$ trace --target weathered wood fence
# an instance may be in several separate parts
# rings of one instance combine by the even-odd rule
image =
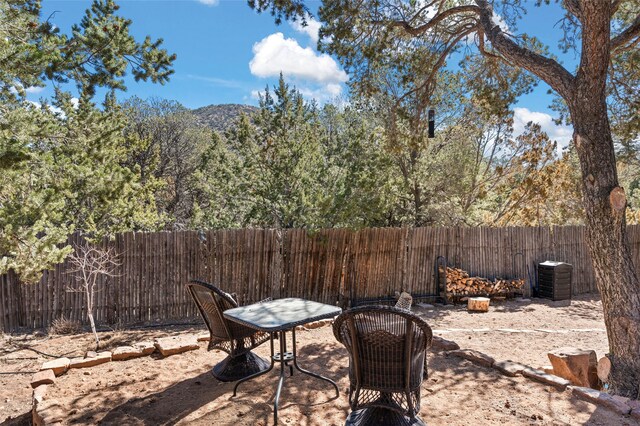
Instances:
[[[565,261],[574,265],[572,288],[574,294],[597,291],[585,240],[585,227],[569,227],[505,228],[387,228],[359,230],[329,229],[310,234],[304,230],[273,230],[253,229],[119,234],[111,243],[119,255],[120,266],[116,276],[103,278],[102,287],[95,300],[97,322],[103,324],[145,322],[195,318],[198,314],[183,285],[192,278],[201,278],[238,295],[242,304],[267,298],[300,297],[345,306],[359,300],[392,296],[395,291],[405,290],[416,296],[436,295],[438,286],[434,265],[445,258],[450,266],[460,267],[477,276],[527,279],[527,292],[530,281],[535,279],[534,264],[546,260]],[[60,316],[85,322],[86,314],[83,293],[66,291],[75,278],[67,261],[44,273],[42,280],[34,285],[21,284],[13,274],[0,276],[0,325],[4,331],[14,331],[21,327],[37,328],[46,326]],[[629,226],[629,237],[636,267],[640,267],[640,226]],[[69,238],[72,244],[80,244],[81,238],[76,235]]]

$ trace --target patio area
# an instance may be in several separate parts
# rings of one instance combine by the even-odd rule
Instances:
[[[205,350],[206,342],[202,342],[200,349],[163,358],[159,354],[132,360],[111,362],[88,369],[71,369],[49,386],[46,410],[59,416],[65,424],[125,424],[130,425],[183,424],[221,424],[266,425],[273,423],[272,408],[278,373],[274,371],[240,386],[237,397],[232,398],[233,383],[221,383],[210,375],[211,367],[224,358],[225,353]],[[463,359],[429,351],[429,378],[423,382],[420,416],[429,424],[463,425],[468,424],[636,424],[632,419],[573,397],[570,391],[562,392],[522,377],[506,377],[493,369],[481,367]],[[607,345],[602,320],[601,306],[598,300],[582,298],[569,303],[534,300],[530,302],[509,301],[493,305],[487,314],[469,314],[463,306],[414,307],[414,311],[428,321],[436,335],[455,341],[463,348],[477,349],[500,360],[509,359],[538,367],[546,364],[546,351],[562,346],[573,346],[596,350],[599,356],[603,355]],[[330,325],[317,329],[297,332],[301,366],[335,379],[340,389],[340,397],[335,400],[332,385],[294,372],[294,380],[287,380],[280,399],[279,424],[322,425],[342,425],[349,411],[346,391],[348,386],[348,362],[346,350],[335,340]],[[31,408],[30,374],[2,374],[2,419],[17,418]],[[81,355],[91,344],[91,335],[50,337],[23,336],[21,344],[42,352],[68,356]],[[17,335],[10,340],[5,336],[1,369],[5,373],[36,370],[46,358],[31,350],[8,351],[17,344]],[[201,333],[205,328],[182,326],[110,333],[105,344],[117,345],[168,335]],[[256,353],[268,358],[269,344],[257,348]],[[565,327],[568,314],[575,319],[569,328]],[[5,424],[21,424],[16,420],[7,420]]]

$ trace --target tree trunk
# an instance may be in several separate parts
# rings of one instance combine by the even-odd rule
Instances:
[[[99,349],[99,337],[97,333],[93,313],[93,296],[94,294],[93,287],[86,286],[85,291],[87,299],[87,316],[90,322],[91,329],[94,335],[96,343],[96,351],[100,350]]]
[[[607,330],[612,367],[609,384],[614,393],[636,399],[639,397],[640,377],[640,285],[633,263],[626,231],[625,210],[626,204],[618,182],[613,142],[610,130],[604,91],[579,83],[576,89],[576,97],[569,103],[574,129],[574,142],[579,156],[583,180],[582,186],[587,228],[587,240],[593,264],[597,285],[602,299],[605,323]]]

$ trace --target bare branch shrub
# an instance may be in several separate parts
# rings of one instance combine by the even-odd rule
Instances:
[[[97,247],[86,244],[75,246],[74,254],[70,255],[69,260],[74,267],[71,272],[75,274],[75,285],[67,287],[67,291],[83,292],[85,296],[87,310],[87,314],[96,342],[96,350],[99,350],[99,338],[96,329],[94,318],[94,297],[96,292],[103,289],[97,289],[99,283],[98,278],[101,276],[112,277],[116,276],[115,271],[121,265],[118,261],[118,255],[113,247],[103,248]]]

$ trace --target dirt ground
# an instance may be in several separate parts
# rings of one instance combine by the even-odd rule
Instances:
[[[209,373],[213,365],[224,358],[224,353],[206,351],[203,343],[199,350],[163,358],[156,356],[121,362],[113,362],[89,369],[72,369],[49,387],[48,395],[57,399],[65,424],[99,424],[146,425],[179,424],[264,425],[273,423],[273,404],[278,372],[274,371],[240,386],[237,397],[231,397],[233,384],[217,382]],[[510,378],[455,357],[447,357],[440,353],[430,353],[430,377],[423,382],[421,417],[430,425],[496,425],[500,424],[547,425],[636,425],[636,421],[615,414],[608,410],[574,398],[570,394],[520,377]],[[607,350],[606,335],[603,330],[601,305],[598,300],[582,299],[565,302],[534,301],[528,302],[510,301],[494,305],[487,314],[470,314],[461,306],[425,308],[416,307],[416,312],[426,318],[436,334],[459,343],[461,347],[481,350],[500,360],[510,359],[535,366],[547,364],[546,352],[556,347],[573,346],[597,350],[599,357]],[[339,382],[340,394],[336,400],[331,385],[295,372],[292,380],[287,378],[280,402],[280,423],[295,425],[342,425],[349,411],[346,391],[348,362],[345,349],[335,341],[330,327],[297,333],[301,366],[328,376]],[[48,357],[34,351],[55,355],[79,356],[91,347],[91,335],[84,334],[72,336],[4,336],[0,350],[0,420],[7,419],[2,424],[28,424],[26,412],[31,408],[30,376]],[[166,327],[134,331],[102,333],[108,347],[174,334],[200,332],[201,327]],[[255,351],[266,358],[270,347],[266,343]]]

